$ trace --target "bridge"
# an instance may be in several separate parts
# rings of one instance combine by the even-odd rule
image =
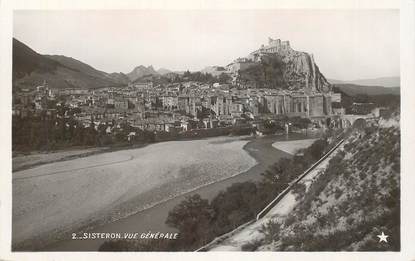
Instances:
[[[362,125],[366,125],[367,120],[372,119],[375,117],[371,114],[365,115],[361,115],[347,114],[345,115],[336,115],[330,116],[330,125],[341,128],[347,128],[352,126],[358,121],[362,121]]]
[[[368,119],[372,119],[373,117],[374,116],[370,114],[366,115],[359,115],[348,114],[344,115],[341,115],[340,117],[341,119],[349,121],[350,125],[353,125],[356,120],[360,119],[364,119],[364,120]]]
[[[328,127],[330,126],[336,128],[342,128],[344,129],[350,127],[354,125],[357,120],[362,121],[363,126],[366,125],[367,121],[375,118],[376,117],[372,114],[362,115],[347,114],[343,115],[332,115],[321,117],[312,117],[311,120],[320,124],[320,126],[324,126]]]

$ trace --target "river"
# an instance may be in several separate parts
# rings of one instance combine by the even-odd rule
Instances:
[[[162,232],[176,232],[176,230],[167,226],[165,222],[169,211],[188,196],[196,193],[200,194],[203,198],[210,200],[214,198],[220,191],[237,182],[253,181],[257,181],[261,179],[261,174],[266,170],[268,166],[274,163],[283,157],[289,157],[291,155],[275,148],[271,145],[276,141],[293,140],[298,140],[312,138],[301,134],[290,134],[290,136],[268,136],[256,138],[244,137],[237,138],[236,140],[247,141],[243,148],[252,158],[256,160],[256,164],[248,169],[236,175],[219,179],[219,181],[198,187],[190,192],[175,195],[171,198],[166,198],[155,205],[123,218],[117,220],[96,225],[91,229],[76,230],[65,233],[65,237],[59,241],[36,250],[45,251],[97,251],[99,247],[105,240],[98,239],[92,240],[73,240],[71,237],[71,232],[76,232],[78,236],[83,232],[92,232],[101,233],[112,232],[121,233],[126,232],[131,233]],[[217,138],[211,138],[207,140],[212,144],[230,141]],[[154,194],[153,190],[148,192]],[[238,171],[238,168],[231,170]],[[131,202],[138,202],[136,200]]]

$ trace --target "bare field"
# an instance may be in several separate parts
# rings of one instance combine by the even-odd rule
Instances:
[[[22,241],[47,234],[51,236],[65,230],[72,230],[81,225],[101,219],[110,219],[119,218],[146,208],[158,202],[204,185],[239,174],[249,169],[256,164],[256,160],[250,156],[243,148],[248,141],[244,141],[239,138],[220,137],[211,139],[187,141],[176,141],[153,144],[143,148],[99,154],[71,160],[52,163],[13,173],[13,244],[17,244]]]

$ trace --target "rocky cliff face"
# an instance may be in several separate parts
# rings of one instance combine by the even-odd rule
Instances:
[[[245,70],[240,72],[242,80],[253,83],[258,87],[266,87],[296,90],[327,92],[331,90],[331,85],[320,71],[314,60],[313,55],[307,53],[294,50],[291,48],[288,41],[283,41],[270,39],[268,46],[261,46],[261,48],[251,53],[247,58],[252,61],[256,62],[256,65],[251,66]]]
[[[280,56],[284,64],[283,76],[285,81],[292,87],[295,89],[304,89],[308,90],[324,92],[328,92],[330,89],[330,83],[326,79],[319,69],[314,60],[313,56],[305,52],[299,52],[294,50],[286,53],[278,53],[274,55]]]

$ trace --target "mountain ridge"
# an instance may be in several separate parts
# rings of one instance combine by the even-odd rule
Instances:
[[[163,75],[168,74],[174,72],[170,70],[165,68],[159,68],[157,71],[158,74]]]
[[[366,86],[344,83],[346,84],[334,84],[333,86],[338,88],[345,93],[351,96],[359,95],[363,94],[371,96],[372,95],[385,95],[389,94],[394,95],[400,95],[400,87],[394,87],[372,86]]]
[[[61,55],[43,55],[38,53],[25,44],[13,37],[13,86],[20,87],[33,87],[41,83],[46,80],[50,85],[59,88],[96,88],[112,86],[116,86],[121,83],[116,80],[109,74],[98,70],[87,64],[73,58]]]
[[[365,79],[349,80],[344,80],[328,79],[329,82],[333,84],[352,84],[364,86],[371,86],[392,87],[399,87],[400,85],[400,77],[398,76],[392,76],[390,77],[385,77],[369,78]]]

